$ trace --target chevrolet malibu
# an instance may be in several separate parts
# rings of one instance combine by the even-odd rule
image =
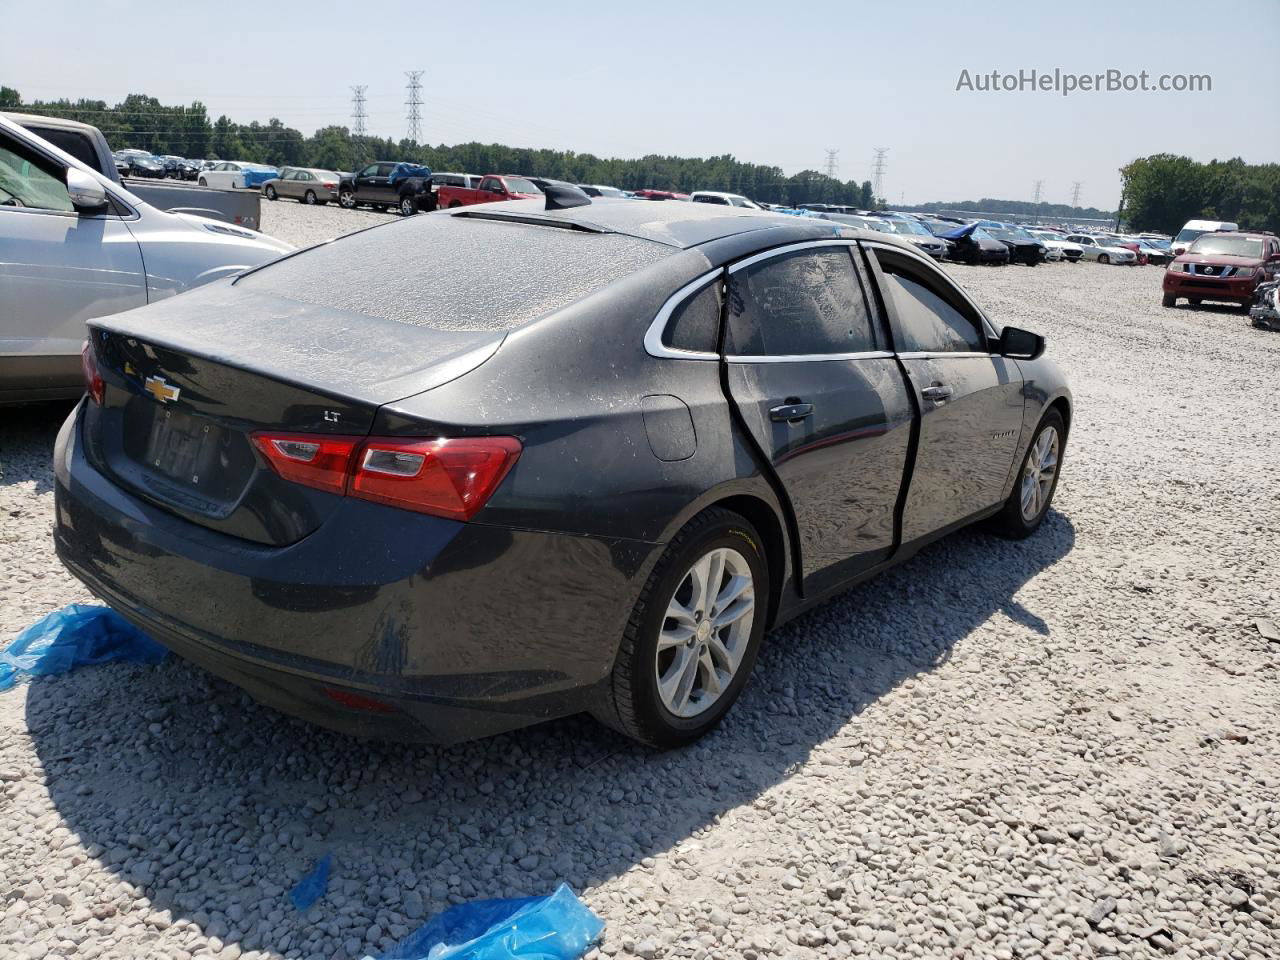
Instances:
[[[575,187],[547,185],[546,198],[467,207],[364,230],[167,302],[92,322],[84,360],[88,394],[62,428],[55,448],[56,548],[66,567],[119,612],[166,645],[284,711],[357,735],[455,742],[585,710],[637,740],[664,748],[692,741],[720,722],[746,683],[767,630],[958,528],[984,519],[1010,538],[1032,535],[1050,508],[1072,420],[1070,392],[1037,334],[999,325],[925,256],[890,235],[729,206],[590,199]],[[408,249],[418,252],[403,271],[382,269]]]

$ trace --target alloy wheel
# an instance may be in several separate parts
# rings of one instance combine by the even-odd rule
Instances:
[[[1021,510],[1024,521],[1032,523],[1044,508],[1053,488],[1059,460],[1059,436],[1055,427],[1047,426],[1036,439],[1026,461],[1023,472],[1021,490]]]
[[[749,645],[756,608],[755,579],[746,558],[734,548],[720,547],[703,554],[686,572],[669,601],[656,647],[655,672],[659,696],[665,708],[676,717],[693,718],[709,710],[731,684]]]

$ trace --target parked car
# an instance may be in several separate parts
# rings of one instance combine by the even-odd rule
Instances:
[[[1077,244],[1081,247],[1085,259],[1092,260],[1101,264],[1137,265],[1137,256],[1132,250],[1106,242],[1100,238],[1084,234],[1070,234],[1065,238],[1070,242]]]
[[[1248,310],[1259,283],[1276,279],[1280,266],[1280,241],[1273,233],[1231,232],[1202,234],[1193,241],[1185,252],[1177,257],[1164,273],[1162,284],[1162,306],[1174,307],[1178,298],[1184,297],[1193,305],[1199,305],[1204,299],[1237,304]]]
[[[975,265],[987,264],[1002,265],[1009,264],[1011,247],[991,236],[981,227],[974,223],[954,228],[941,236],[953,245],[948,252],[949,258]]]
[[[449,186],[439,186],[436,191],[436,204],[440,209],[454,208],[477,204],[498,202],[508,200],[536,198],[542,195],[542,190],[529,178],[511,175],[498,175],[490,174],[483,177],[476,188]]]
[[[18,113],[0,113],[0,117],[6,117],[62,150],[116,184],[122,185],[134,195],[153,207],[175,213],[186,213],[219,220],[256,230],[259,224],[259,195],[202,189],[166,180],[128,178],[128,161],[133,156],[150,156],[145,151],[126,149],[112,153],[104,135],[92,125],[65,119]]]
[[[1009,250],[1009,262],[1020,263],[1034,267],[1044,260],[1048,250],[1045,245],[1022,229],[1014,225],[1002,223],[998,224],[985,223],[980,225],[980,229],[987,235],[1004,244]]]
[[[80,372],[81,348],[86,335],[85,321],[152,302],[265,262],[293,249],[281,241],[217,221],[159,210],[57,147],[4,117],[0,117],[0,305],[0,403],[36,401],[80,396],[84,388]]]
[[[205,170],[199,172],[197,179],[198,185],[227,189],[242,189],[260,186],[263,182],[279,174],[275,167],[242,161],[222,161]]]
[[[333,171],[311,168],[285,167],[280,170],[279,176],[268,180],[262,185],[262,192],[270,201],[281,197],[291,198],[308,205],[323,205],[338,198],[340,175]]]
[[[1171,247],[1175,256],[1183,254],[1194,240],[1206,233],[1230,232],[1239,231],[1238,223],[1225,221],[1198,220],[1194,219],[1188,221],[1174,238]]]
[[[1137,243],[1141,249],[1146,263],[1156,265],[1166,265],[1174,259],[1174,255],[1167,245],[1162,247],[1157,242],[1144,237],[1133,237],[1133,242]]]
[[[366,166],[352,175],[344,175],[340,178],[338,199],[341,206],[350,210],[365,204],[380,212],[393,206],[403,215],[407,216],[422,211],[434,210],[437,205],[437,193],[432,191],[433,175],[429,167],[405,162],[377,161]]]
[[[633,191],[634,197],[640,199],[658,201],[673,200],[688,201],[691,195],[667,190],[661,190],[645,188]]]
[[[714,191],[696,191],[689,195],[691,202],[698,202],[732,206],[753,209],[761,209],[758,204],[741,195]]]
[[[128,176],[136,178],[151,179],[164,179],[168,174],[165,164],[160,158],[152,156],[129,155],[127,159],[128,165]]]
[[[797,213],[803,215],[808,215],[842,224],[859,229],[891,234],[894,232],[887,221],[877,218],[832,212],[823,212],[815,211],[810,208],[794,208]]]
[[[1056,261],[1078,262],[1083,258],[1084,252],[1081,246],[1066,239],[1063,235],[1045,229],[1028,229],[1029,234],[1040,241],[1047,251],[1045,259]]]
[[[834,228],[833,222],[697,204],[593,204],[579,191],[545,198],[410,218],[360,231],[179,299],[93,322],[86,371],[93,389],[64,425],[54,451],[55,543],[62,563],[94,593],[166,645],[286,712],[361,735],[456,742],[586,710],[639,741],[664,747],[688,743],[715,727],[741,693],[766,630],[963,525],[987,518],[1007,537],[1028,537],[1045,521],[1072,423],[1070,390],[1036,334],[994,324],[962,289],[912,247],[887,235]]]
[[[482,175],[446,172],[431,172],[431,185],[436,188],[440,186],[478,187]]]
[[[592,197],[621,198],[629,198],[628,193],[618,188],[604,185],[596,185],[578,184],[579,188]]]
[[[883,221],[893,233],[897,234],[929,256],[937,260],[944,259],[949,249],[946,241],[934,235],[920,223],[913,218],[895,217]]]

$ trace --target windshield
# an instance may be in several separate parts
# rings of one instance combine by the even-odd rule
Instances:
[[[985,230],[986,235],[1002,240],[1016,240],[1020,238],[1012,231],[1004,228],[986,227],[978,229]]]
[[[602,197],[625,197],[625,194],[621,190],[611,187],[604,186],[596,188]]]
[[[921,235],[932,236],[927,230],[915,221],[890,221],[890,225],[894,232],[905,235]]]
[[[542,192],[537,186],[530,181],[526,179],[518,177],[506,177],[505,182],[509,192],[535,194],[541,194]]]
[[[1189,243],[1207,232],[1206,230],[1192,229],[1184,229],[1176,235],[1175,242],[1180,243]]]
[[[1219,234],[1209,234],[1200,236],[1189,248],[1187,253],[1234,256],[1261,259],[1263,255],[1263,240],[1256,238]]]

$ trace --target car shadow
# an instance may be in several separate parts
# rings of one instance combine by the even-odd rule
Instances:
[[[1024,584],[1063,558],[1074,547],[1075,531],[1069,517],[1052,510],[1035,537],[1010,543],[973,529],[953,534],[896,568],[833,599],[770,634],[743,697],[719,729],[694,746],[666,753],[647,750],[580,716],[469,744],[444,748],[361,742],[303,724],[260,706],[231,686],[173,657],[159,667],[114,666],[31,682],[26,720],[59,819],[91,856],[126,884],[99,884],[98,899],[72,903],[107,914],[134,909],[144,893],[165,925],[185,919],[225,944],[289,955],[322,952],[313,937],[321,930],[327,957],[347,943],[373,953],[451,902],[549,892],[562,880],[579,890],[603,883],[676,846],[780,782],[859,713],[905,682],[936,670],[971,633],[994,616],[1004,616],[1047,636],[1046,621],[1016,598]],[[304,915],[289,905],[288,890],[326,852],[336,862],[326,897]]]
[[[43,494],[53,490],[53,475],[50,466],[57,433],[77,401],[58,401],[45,403],[0,407],[0,486],[35,480],[35,494]]]

